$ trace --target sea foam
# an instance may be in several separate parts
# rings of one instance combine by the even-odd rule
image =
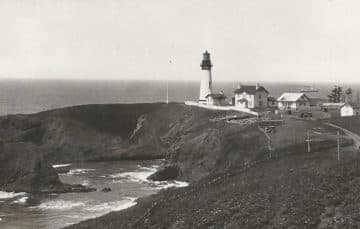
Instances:
[[[91,171],[95,171],[95,169],[73,169],[68,172],[62,175],[72,176],[70,175],[78,175],[87,173]]]
[[[27,198],[29,197],[25,196],[23,197],[22,197],[18,199],[13,201],[13,203],[22,204],[27,203],[25,202],[29,199]]]
[[[64,201],[66,200],[50,200],[52,201],[48,201],[44,202],[37,206],[31,208],[37,208],[43,210],[67,210],[78,207],[82,207],[86,205],[86,202]]]
[[[110,177],[114,179],[111,183],[122,183],[122,180],[118,180],[118,178],[125,179],[130,180],[128,181],[136,182],[152,184],[156,186],[156,189],[164,189],[172,187],[185,187],[189,185],[189,183],[180,181],[172,180],[174,181],[152,181],[147,179],[148,177],[156,172],[159,167],[159,166],[155,165],[150,167],[145,167],[138,165],[138,170],[133,172],[126,172],[114,174],[110,175]]]
[[[187,182],[179,181],[173,180],[175,181],[154,181],[154,183],[158,186],[157,189],[166,189],[172,187],[186,187],[190,184]]]
[[[13,192],[8,192],[0,191],[0,199],[12,199],[19,196],[23,196],[27,194],[24,192],[17,193]]]
[[[58,168],[71,166],[73,164],[60,164],[56,165],[52,165],[53,168]]]
[[[134,182],[149,182],[147,179],[149,176],[157,171],[156,167],[149,167],[151,168],[146,167],[138,166],[138,170],[133,172],[126,172],[114,174],[110,175],[111,178],[124,178]]]
[[[117,201],[104,203],[92,206],[85,208],[85,210],[90,211],[98,212],[104,214],[105,214],[112,211],[118,211],[126,209],[131,207],[137,204],[136,199],[137,198],[129,197],[125,197],[124,199]]]

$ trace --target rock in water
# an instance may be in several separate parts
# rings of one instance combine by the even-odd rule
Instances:
[[[0,190],[23,192],[28,192],[32,193],[41,191],[43,189],[52,190],[56,190],[63,187],[63,185],[60,181],[56,172],[43,158],[37,147],[31,143],[18,142],[14,143],[6,143],[0,142]]]
[[[167,166],[161,169],[150,176],[149,177],[148,179],[156,181],[160,181],[173,180],[177,178],[179,173],[179,169],[178,166],[174,165],[170,165],[172,166]]]
[[[102,192],[111,192],[112,191],[111,188],[107,187],[106,187],[102,189]]]

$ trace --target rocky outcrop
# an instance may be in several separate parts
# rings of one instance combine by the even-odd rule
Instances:
[[[162,181],[171,180],[175,180],[179,175],[179,170],[178,166],[174,165],[167,165],[148,177],[148,179],[156,181]]]
[[[72,192],[92,191],[92,190],[81,185],[65,185],[61,183],[56,172],[44,158],[42,154],[34,144],[22,142],[10,143],[5,143],[1,142],[0,149],[0,190],[20,192],[37,193]]]
[[[60,181],[56,172],[49,164],[45,162],[38,150],[33,144],[29,143],[18,142],[16,143],[10,143],[2,144],[0,156],[0,167],[1,171],[0,176],[0,190],[12,190],[30,192],[36,192],[45,188],[55,190],[63,186]]]

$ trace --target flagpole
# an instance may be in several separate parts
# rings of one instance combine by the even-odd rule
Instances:
[[[169,96],[168,83],[168,78],[166,81],[166,104],[170,103],[169,102]]]

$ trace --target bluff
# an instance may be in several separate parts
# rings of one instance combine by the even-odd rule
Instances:
[[[87,161],[133,159],[152,159],[165,157],[166,151],[159,137],[166,129],[169,123],[168,117],[172,118],[181,116],[180,109],[177,109],[178,105],[171,105],[175,109],[166,109],[163,104],[111,104],[107,105],[87,105],[58,109],[27,115],[11,115],[0,117],[0,136],[2,140],[0,150],[0,190],[14,191],[43,192],[90,191],[81,186],[71,186],[62,184],[51,164],[62,163],[72,163],[76,161]],[[156,113],[156,119],[152,119],[151,113]]]
[[[246,122],[239,124],[227,122],[223,117],[235,115],[233,113],[207,110],[179,105],[176,114],[170,118],[158,121],[148,117],[155,117],[160,110],[150,113],[146,116],[148,121],[143,123],[144,129],[139,129],[133,137],[138,140],[152,132],[146,131],[157,122],[165,127],[156,138],[165,150],[166,166],[151,178],[155,179],[174,178],[190,181],[189,187],[164,190],[153,196],[139,200],[137,205],[129,209],[82,222],[68,228],[355,228],[360,227],[360,220],[356,210],[360,205],[358,195],[360,184],[360,160],[357,153],[352,147],[352,141],[346,138],[342,139],[342,153],[341,160],[337,161],[335,152],[336,140],[331,134],[337,132],[316,121],[288,120],[284,125],[277,127],[273,142],[275,150],[269,158],[268,140],[256,123]],[[320,138],[311,143],[312,153],[307,153],[306,133],[310,129]]]
[[[12,143],[21,149],[13,157],[19,158],[31,151],[22,149],[32,148],[42,153],[39,160],[44,162],[43,168],[49,168],[49,164],[87,160],[93,161],[104,160],[139,159],[166,158],[163,168],[151,178],[159,180],[174,179],[189,181],[190,185],[184,188],[164,190],[153,196],[139,200],[137,205],[124,211],[114,212],[99,218],[82,222],[69,228],[353,228],[360,227],[358,211],[360,204],[358,197],[360,182],[360,161],[357,153],[351,146],[351,141],[346,138],[342,139],[342,160],[337,161],[335,153],[336,139],[328,136],[335,131],[317,121],[287,120],[285,124],[276,128],[277,132],[273,134],[274,153],[269,158],[268,140],[265,134],[251,118],[238,122],[229,122],[229,117],[236,115],[239,120],[246,114],[226,111],[214,111],[178,104],[159,104],[129,104],[87,105],[60,109],[29,115],[13,115],[0,118],[0,135],[4,142],[4,152],[11,152]],[[320,137],[311,143],[312,153],[307,152],[305,134],[309,129]],[[28,170],[43,174],[35,159]],[[27,176],[16,176],[13,182],[23,184],[33,183],[20,179]],[[54,178],[51,171],[47,171],[47,177]],[[19,162],[19,168],[26,167]],[[21,159],[13,159],[15,164]],[[36,184],[36,179],[30,179]]]

